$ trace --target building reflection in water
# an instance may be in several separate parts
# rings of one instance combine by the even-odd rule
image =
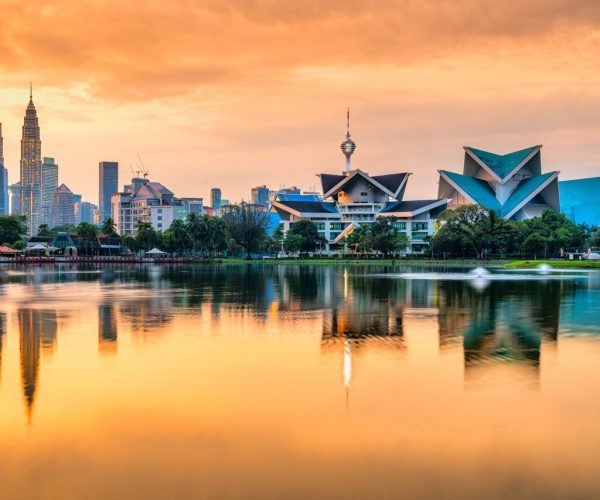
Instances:
[[[477,378],[479,372],[475,369],[503,363],[521,364],[538,382],[542,342],[547,346],[554,348],[558,337],[560,304],[563,296],[572,292],[572,287],[561,280],[541,280],[533,279],[521,281],[516,287],[513,281],[494,281],[486,287],[471,287],[469,282],[455,281],[440,282],[439,335],[441,351],[456,345],[462,341],[464,355],[465,379]]]
[[[54,347],[56,341],[57,321],[55,310],[40,310],[27,308],[18,310],[18,319],[20,335],[20,355],[21,375],[24,395],[28,416],[30,420],[35,399],[39,376],[40,354],[41,347],[46,346],[49,350]]]
[[[363,351],[372,350],[404,353],[408,347],[404,336],[419,335],[420,316],[427,319],[438,318],[439,352],[462,352],[465,378],[477,379],[481,373],[477,368],[510,362],[525,367],[538,380],[542,350],[555,345],[558,333],[561,305],[565,296],[573,294],[577,284],[573,281],[533,279],[516,282],[492,280],[483,286],[473,286],[469,280],[419,279],[403,279],[393,275],[381,276],[382,267],[341,269],[334,266],[284,266],[200,266],[187,269],[167,268],[150,272],[133,268],[124,268],[122,273],[103,274],[100,279],[106,287],[115,287],[116,293],[125,292],[120,300],[107,294],[97,306],[98,314],[98,344],[100,352],[116,352],[119,328],[126,324],[134,335],[163,330],[178,315],[199,315],[203,305],[208,305],[210,310],[242,315],[250,314],[260,322],[271,316],[284,321],[299,321],[303,318],[322,318],[320,350],[322,354],[340,356],[340,381],[348,390],[356,373],[356,362]],[[29,413],[34,403],[39,376],[40,349],[54,350],[57,342],[57,315],[55,311],[25,308],[18,311],[20,338],[21,375],[24,395]],[[0,314],[0,370],[2,359],[2,337],[6,327],[6,318]],[[98,275],[81,274],[82,281],[99,280]]]
[[[6,334],[7,322],[7,318],[6,313],[0,313],[0,384],[2,380],[2,359],[4,343],[4,339]]]
[[[98,305],[98,334],[99,350],[104,353],[112,353],[116,352],[117,344],[117,321],[115,308],[112,303],[106,303]]]

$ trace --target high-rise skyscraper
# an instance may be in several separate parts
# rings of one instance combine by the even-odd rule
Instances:
[[[44,156],[42,166],[42,197],[41,201],[42,209],[41,224],[50,224],[53,193],[58,187],[58,165],[55,163],[54,158]]]
[[[211,208],[216,209],[220,208],[221,206],[221,189],[219,188],[212,188],[210,198]]]
[[[75,224],[74,212],[73,193],[65,184],[61,184],[55,191],[53,195],[51,214],[51,222],[50,226],[53,227],[69,225],[71,226]]]
[[[99,163],[99,205],[100,223],[101,223],[108,218],[111,217],[111,195],[118,192],[118,162],[112,162],[104,161]]]
[[[27,107],[22,131],[20,171],[21,195],[21,208],[20,213],[26,216],[26,221],[29,234],[36,235],[41,219],[41,204],[42,172],[40,131],[36,109],[32,99],[32,91],[30,88],[30,100]]]
[[[9,187],[11,197],[10,208],[10,214],[21,214],[21,189],[20,182],[16,182]]]
[[[2,125],[0,122],[0,215],[7,215],[9,212],[8,180],[8,172],[5,167],[3,153],[3,144]]]
[[[254,204],[263,206],[268,209],[269,205],[269,200],[270,190],[264,184],[263,186],[259,186],[252,188],[251,193],[251,203]]]

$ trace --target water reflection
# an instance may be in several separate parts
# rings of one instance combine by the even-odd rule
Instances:
[[[99,348],[101,352],[105,352],[112,353],[116,352],[117,342],[117,319],[114,304],[110,303],[103,303],[98,306],[98,336]]]
[[[24,307],[18,309],[22,385],[29,416],[35,400],[40,368],[40,348],[52,352],[57,346],[57,318],[67,305],[56,291],[55,284],[72,283],[84,289],[78,289],[78,299],[96,304],[98,323],[98,348],[100,352],[117,354],[118,329],[125,328],[132,336],[158,338],[178,318],[200,318],[207,310],[217,321],[222,314],[250,316],[259,323],[273,320],[283,322],[317,318],[321,325],[321,353],[340,355],[343,385],[348,389],[351,383],[353,358],[366,349],[402,353],[409,349],[405,340],[407,328],[418,334],[420,318],[435,318],[438,328],[438,344],[440,353],[462,349],[465,378],[479,378],[478,369],[485,365],[509,363],[528,367],[532,378],[538,378],[542,359],[542,345],[555,346],[561,329],[561,312],[567,307],[570,330],[576,329],[577,309],[571,306],[576,294],[598,295],[598,284],[594,276],[584,280],[489,281],[485,287],[473,287],[469,281],[449,280],[392,279],[383,275],[381,268],[349,268],[290,266],[157,267],[153,266],[92,269],[61,268],[58,273],[46,268],[4,277],[4,284],[24,284],[21,300],[27,302],[38,300],[44,303],[44,309]],[[0,370],[6,327],[6,313],[0,313]],[[590,317],[590,307],[581,310],[586,318]],[[48,308],[55,300],[56,308]]]
[[[600,440],[596,415],[599,340],[600,281],[595,273],[563,278],[486,279],[485,286],[473,286],[473,280],[444,279],[444,271],[412,268],[410,278],[398,278],[398,267],[250,266],[60,268],[29,271],[14,268],[0,279],[0,441],[4,460],[0,467],[2,498],[154,498],[245,497],[258,498],[307,497],[350,498],[406,496],[412,498],[549,498],[590,498],[595,487],[593,469]],[[46,474],[39,482],[29,480],[37,473]],[[421,270],[433,277],[423,280]]]

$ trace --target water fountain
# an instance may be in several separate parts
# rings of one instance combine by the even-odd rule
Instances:
[[[491,274],[488,270],[482,267],[478,267],[474,269],[473,269],[468,273],[469,277],[477,279],[482,279],[489,278]]]
[[[551,272],[553,269],[553,267],[548,264],[544,263],[543,263],[536,266],[536,270],[541,273],[545,274]]]

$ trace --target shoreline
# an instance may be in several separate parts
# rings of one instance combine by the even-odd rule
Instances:
[[[259,259],[249,260],[238,258],[221,258],[201,259],[179,258],[162,258],[157,259],[149,258],[99,257],[69,259],[57,258],[32,258],[23,259],[11,259],[1,260],[0,264],[28,267],[35,267],[45,265],[100,265],[104,264],[117,265],[142,265],[146,264],[157,265],[257,265],[262,266],[285,265],[350,266],[418,266],[441,267],[502,267],[508,269],[534,269],[540,265],[548,265],[555,269],[600,269],[600,261],[550,260],[499,260],[480,261],[473,259],[458,260],[412,259],[368,259],[310,258],[286,259]]]

